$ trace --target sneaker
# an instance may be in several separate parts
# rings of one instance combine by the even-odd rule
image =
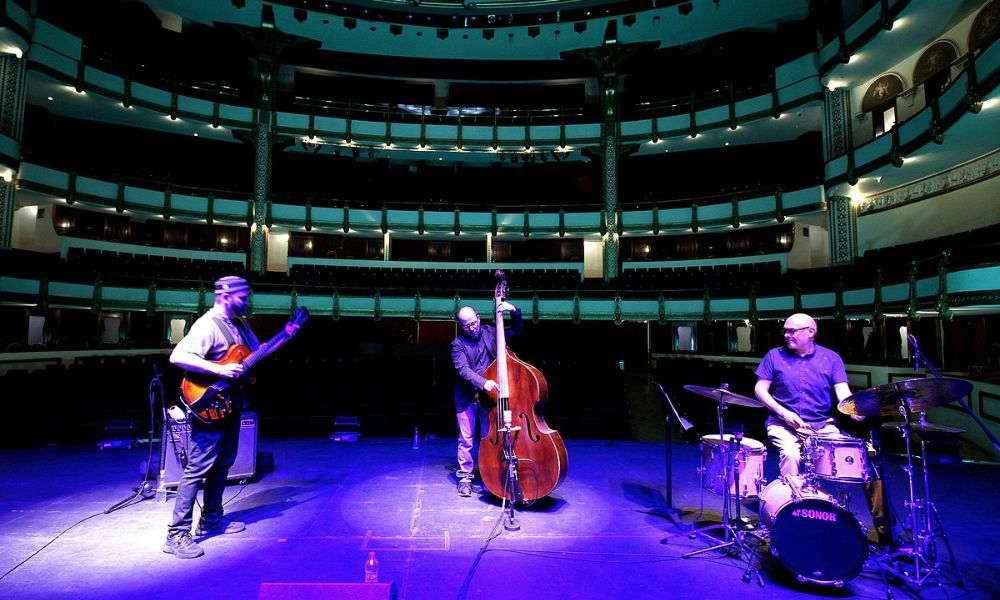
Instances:
[[[216,522],[207,522],[203,519],[200,519],[195,530],[195,535],[199,537],[207,535],[212,535],[233,534],[241,532],[246,529],[245,523],[237,521],[233,521],[223,518]]]
[[[463,497],[470,497],[472,494],[471,483],[463,481],[458,484],[458,494]]]
[[[163,547],[163,552],[174,555],[182,559],[192,559],[204,555],[204,551],[188,532],[184,532],[174,536],[168,537]]]

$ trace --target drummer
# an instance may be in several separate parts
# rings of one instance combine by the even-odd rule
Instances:
[[[779,452],[779,468],[782,475],[799,475],[801,468],[801,448],[800,437],[806,435],[842,435],[833,418],[834,395],[837,401],[848,398],[851,394],[843,361],[837,353],[814,342],[817,329],[816,321],[807,314],[798,313],[787,318],[784,324],[783,333],[786,345],[769,351],[756,370],[758,380],[755,386],[755,395],[773,413],[767,418],[766,426],[769,439]]]
[[[797,313],[787,318],[783,327],[785,346],[772,349],[765,356],[756,370],[758,380],[755,386],[755,396],[773,413],[767,418],[766,427],[769,439],[779,452],[779,470],[783,476],[798,476],[802,468],[802,438],[811,435],[844,435],[834,423],[833,408],[837,402],[852,396],[843,360],[836,352],[816,343],[815,338],[818,328],[815,320],[807,314]],[[880,543],[888,543],[891,538],[881,481],[867,483],[865,488]],[[860,420],[865,417],[852,415],[852,419]]]

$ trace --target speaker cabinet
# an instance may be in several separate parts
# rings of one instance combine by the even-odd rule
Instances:
[[[261,582],[259,590],[258,600],[395,600],[397,596],[393,583],[303,583]]]
[[[164,487],[176,488],[183,473],[183,466],[177,454],[186,462],[190,441],[190,425],[186,423],[169,423],[165,421],[162,432],[161,443],[166,445],[165,469],[162,483]],[[247,479],[252,478],[256,474],[257,430],[258,419],[255,412],[243,412],[240,417],[241,421],[237,458],[228,475],[228,481]]]

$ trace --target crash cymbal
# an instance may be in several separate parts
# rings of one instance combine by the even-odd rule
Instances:
[[[906,429],[918,433],[931,433],[954,434],[964,433],[966,430],[958,428],[930,423],[924,422],[907,423],[899,422],[892,422],[890,423],[883,423],[882,427],[888,429],[897,429],[901,430]]]
[[[763,404],[755,399],[737,394],[725,389],[707,387],[692,385],[683,385],[684,389],[698,395],[718,401],[724,401],[729,404],[733,404],[753,408],[762,408]]]
[[[899,413],[899,407],[904,406],[911,412],[920,412],[936,406],[947,404],[958,398],[968,395],[972,390],[973,385],[961,379],[947,378],[927,378],[925,379],[911,379],[888,383],[858,392],[840,402],[837,407],[841,412],[850,415],[873,416],[893,416]]]

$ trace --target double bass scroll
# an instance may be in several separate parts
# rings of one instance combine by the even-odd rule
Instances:
[[[481,442],[479,457],[480,473],[484,484],[491,493],[500,498],[505,497],[511,475],[511,464],[516,465],[516,474],[521,488],[517,500],[529,502],[549,495],[567,477],[568,457],[564,442],[559,432],[548,427],[540,410],[547,399],[548,390],[545,378],[538,369],[516,357],[506,346],[503,311],[499,309],[507,293],[506,277],[502,271],[496,271],[497,284],[495,293],[496,341],[496,358],[483,375],[497,382],[498,390],[488,393],[495,403],[490,412],[490,430]],[[508,458],[505,440],[509,428],[515,461]],[[505,415],[509,415],[509,422],[505,422]]]

